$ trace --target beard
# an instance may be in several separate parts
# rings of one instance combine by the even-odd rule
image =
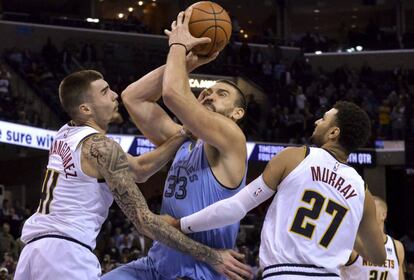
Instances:
[[[320,147],[323,145],[323,141],[320,136],[319,138],[318,135],[314,133],[313,133],[311,137],[310,138],[311,143],[312,143],[318,147]]]

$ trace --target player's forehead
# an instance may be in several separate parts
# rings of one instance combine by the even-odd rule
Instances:
[[[324,113],[324,118],[330,120],[334,119],[338,111],[337,109],[333,108],[331,108],[331,109]]]
[[[210,87],[209,89],[213,91],[223,91],[227,92],[232,95],[234,95],[236,94],[236,90],[232,85],[222,82],[217,82],[217,83]]]
[[[108,84],[105,80],[101,79],[97,79],[99,80],[92,81],[90,84],[91,88],[95,90],[101,90],[108,86]]]

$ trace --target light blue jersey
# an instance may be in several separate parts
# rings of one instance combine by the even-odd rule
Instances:
[[[245,176],[237,189],[228,189],[217,181],[209,165],[203,146],[204,141],[193,142],[189,141],[182,144],[176,155],[167,177],[164,189],[161,214],[167,214],[176,218],[180,218],[194,213],[218,201],[232,196],[245,186]],[[153,245],[146,257],[130,263],[112,271],[103,276],[102,280],[131,280],[135,279],[146,280],[174,280],[178,277],[187,279],[204,280],[222,280],[227,279],[216,272],[208,264],[196,260],[192,257],[179,251],[173,249],[155,240]],[[239,227],[238,223],[218,229],[190,234],[189,237],[212,248],[233,249],[235,245]]]
[[[190,141],[185,142],[177,152],[165,183],[161,213],[170,215],[176,218],[180,218],[194,213],[218,201],[232,196],[245,186],[245,176],[237,189],[229,189],[222,185],[218,181],[215,177],[209,165],[204,149],[204,142],[199,140],[195,143]],[[208,265],[203,262],[199,262],[192,257],[181,252],[173,249],[159,242],[155,241],[148,255],[154,262],[156,270],[162,275],[169,278],[182,277],[186,277],[194,279],[226,279],[218,274]],[[212,248],[223,248],[230,249],[235,247],[236,240],[239,228],[239,222],[219,229],[208,231],[190,234],[189,237]]]

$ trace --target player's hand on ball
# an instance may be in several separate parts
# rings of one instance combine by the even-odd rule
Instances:
[[[171,25],[171,30],[164,30],[164,32],[169,38],[169,46],[176,44],[185,45],[186,51],[190,51],[194,47],[201,44],[207,44],[211,42],[211,39],[207,37],[197,38],[191,35],[189,28],[189,23],[191,16],[192,8],[188,8],[185,12],[183,11],[179,13],[176,20]]]
[[[253,279],[253,274],[250,266],[243,263],[245,256],[232,250],[222,250],[217,252],[221,255],[221,262],[216,264],[211,264],[216,271],[226,276],[229,280],[234,280]]]
[[[187,56],[186,58],[187,64],[187,68],[189,72],[190,72],[197,68],[214,60],[218,57],[219,53],[220,52],[214,52],[212,55],[208,56],[201,56],[197,55],[190,51]]]

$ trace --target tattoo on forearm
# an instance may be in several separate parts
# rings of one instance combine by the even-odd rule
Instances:
[[[130,172],[127,157],[118,144],[103,135],[95,135],[85,141],[81,152],[87,157],[96,163],[97,168],[106,181],[113,194],[115,200],[124,213],[134,224],[139,231],[153,239],[160,241],[170,247],[187,253],[199,260],[207,262],[212,265],[216,265],[223,262],[220,254],[208,247],[198,243],[189,238],[168,224],[158,216],[149,211],[146,201],[139,189],[136,185]]]

